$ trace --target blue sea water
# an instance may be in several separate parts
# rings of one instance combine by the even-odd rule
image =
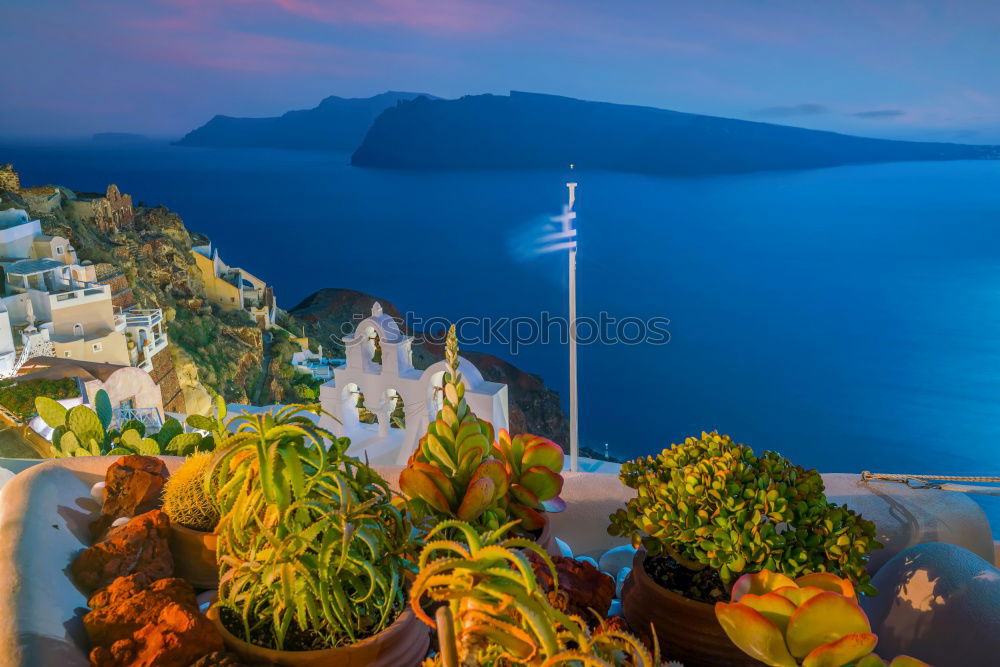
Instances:
[[[580,349],[581,443],[625,458],[654,452],[689,435],[716,428],[760,449],[776,449],[799,464],[824,470],[1000,475],[1000,161],[896,164],[692,179],[675,179],[602,172],[578,172],[579,314],[670,318],[668,345],[591,345]],[[128,147],[65,144],[0,145],[0,162],[14,161],[26,184],[58,183],[80,190],[103,190],[110,181],[143,202],[164,204],[182,214],[189,228],[210,234],[228,263],[245,267],[275,284],[280,305],[288,308],[319,287],[348,287],[376,295],[424,317],[565,315],[565,257],[547,256],[527,261],[510,252],[510,240],[542,216],[557,213],[565,197],[565,174],[553,172],[401,172],[351,168],[346,154],[180,148],[158,144]],[[509,359],[566,395],[566,349],[556,345],[529,345],[513,355],[501,344],[480,348]],[[995,526],[1000,526],[1000,503],[985,502]]]

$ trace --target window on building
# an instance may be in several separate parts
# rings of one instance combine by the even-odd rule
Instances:
[[[82,323],[76,323],[73,327],[73,332],[74,336],[79,337],[84,335],[84,331]]]
[[[103,348],[101,343],[94,343],[92,346],[93,352],[100,352]]]
[[[65,358],[70,358],[71,356],[71,351],[69,350],[65,350],[64,353],[63,352]]]
[[[57,255],[61,255],[64,253],[64,249],[62,246],[58,246],[57,248],[56,246],[56,253]]]

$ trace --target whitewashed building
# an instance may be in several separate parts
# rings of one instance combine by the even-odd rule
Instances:
[[[323,416],[319,424],[337,435],[350,437],[352,443],[349,453],[377,464],[404,464],[442,405],[442,388],[446,364],[443,360],[422,371],[413,368],[411,347],[413,339],[401,333],[395,321],[376,302],[370,316],[359,324],[352,335],[345,337],[346,365],[333,370],[334,378],[320,387],[320,399],[323,409],[334,417]],[[460,369],[466,388],[465,400],[478,417],[491,422],[496,430],[509,427],[508,386],[484,380],[479,371],[467,360],[460,357]],[[370,424],[372,416],[378,421]]]

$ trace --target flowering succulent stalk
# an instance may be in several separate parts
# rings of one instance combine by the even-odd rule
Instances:
[[[446,345],[447,370],[443,387],[444,396],[443,405],[402,472],[399,481],[401,490],[409,501],[411,512],[419,519],[434,516],[441,518],[455,518],[484,527],[496,527],[507,517],[499,503],[508,491],[509,479],[507,470],[503,462],[491,456],[493,435],[492,424],[476,417],[465,400],[465,386],[459,371],[458,346],[454,325],[449,330]]]
[[[758,573],[745,575],[734,583],[730,603],[718,602],[715,606],[716,617],[730,640],[746,654],[772,667],[838,667],[855,663],[859,667],[885,667],[886,663],[872,652],[877,644],[877,636],[871,632],[869,621],[857,602],[852,582],[828,573],[814,573],[793,580],[781,574],[765,570]],[[891,667],[929,667],[923,662],[907,656],[899,656],[890,663]]]
[[[511,515],[521,520],[520,528],[531,531],[538,530],[545,526],[542,511],[559,512],[565,509],[566,503],[559,497],[563,484],[562,471],[564,460],[563,450],[556,444],[545,437],[528,434],[511,437],[505,429],[500,429],[494,448],[499,458],[504,461],[510,480],[509,492],[503,502]]]

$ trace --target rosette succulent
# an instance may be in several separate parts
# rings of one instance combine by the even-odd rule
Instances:
[[[446,346],[447,371],[444,378],[443,405],[399,477],[400,488],[408,500],[411,512],[418,521],[433,516],[440,518],[455,518],[484,527],[497,527],[507,516],[500,503],[508,491],[509,475],[504,462],[492,457],[493,428],[490,423],[478,418],[469,407],[465,399],[465,386],[459,371],[458,347],[454,325],[449,330]]]
[[[637,490],[637,496],[611,516],[610,534],[632,537],[634,546],[642,545],[651,556],[669,556],[693,571],[712,567],[727,586],[742,573],[766,569],[793,577],[816,572],[829,572],[849,578],[863,593],[874,594],[864,567],[871,549],[882,547],[875,539],[875,525],[845,507],[827,502],[820,473],[797,466],[772,451],[758,456],[750,448],[714,431],[672,446],[656,457],[648,456],[622,465],[620,479],[629,487]]]
[[[885,667],[886,663],[873,652],[879,639],[872,633],[868,619],[858,604],[852,582],[828,573],[813,573],[793,580],[781,574],[765,570],[758,573],[745,575],[736,581],[732,590],[731,603],[719,602],[715,605],[716,617],[729,639],[746,654],[772,667],[840,667],[847,664],[862,667]],[[900,655],[890,663],[891,667],[928,667],[923,661]]]
[[[540,530],[544,525],[543,511],[559,512],[565,509],[566,503],[559,497],[563,484],[561,473],[564,461],[563,450],[556,444],[545,437],[528,434],[511,437],[505,429],[500,429],[494,448],[499,458],[503,460],[510,480],[508,494],[501,502],[511,516],[521,520],[520,528],[531,531]]]

